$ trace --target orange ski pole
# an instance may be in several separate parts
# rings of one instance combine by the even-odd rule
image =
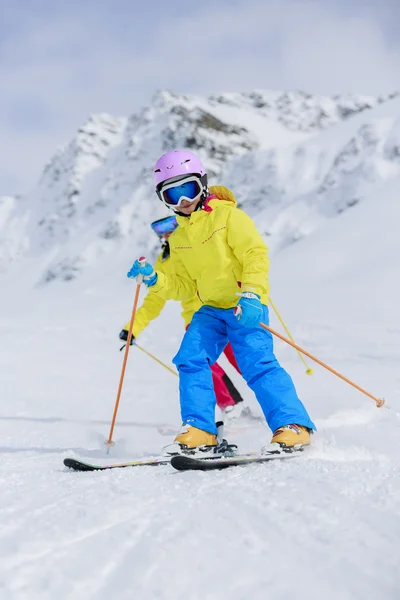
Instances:
[[[139,275],[136,279],[137,283],[131,318],[129,328],[121,372],[117,394],[110,430],[108,439],[105,443],[108,447],[107,453],[110,447],[114,445],[112,438],[121,395],[123,383],[129,351],[132,334],[133,326],[139,298],[141,283],[142,283],[143,277]],[[140,264],[145,264],[145,259],[143,258],[139,259]]]
[[[261,322],[260,325],[274,335],[278,337],[285,342],[320,365],[358,390],[370,398],[375,401],[378,408],[382,407],[384,405],[385,401],[382,399],[377,398],[341,374],[323,362],[313,355],[309,353],[299,346],[293,342],[289,340],[265,324]]]

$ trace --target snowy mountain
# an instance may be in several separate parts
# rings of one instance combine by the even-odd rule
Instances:
[[[269,237],[269,245],[274,249],[287,245],[310,233],[328,218],[335,217],[360,202],[372,192],[388,181],[400,174],[399,147],[400,100],[396,98],[370,111],[355,115],[346,122],[341,122],[307,139],[284,148],[275,148],[248,153],[244,157],[231,161],[224,174],[228,185],[234,189],[238,199],[249,213],[256,219],[262,232]]]
[[[256,219],[272,250],[277,250],[310,233],[325,219],[339,214],[363,199],[369,190],[400,172],[398,153],[398,120],[400,113],[400,101],[395,94],[388,97],[341,96],[317,97],[298,92],[275,92],[257,91],[247,94],[225,94],[206,98],[176,95],[166,91],[157,93],[148,107],[126,119],[94,114],[66,147],[58,151],[45,168],[36,188],[22,198],[0,198],[0,271],[10,271],[11,263],[24,264],[23,258],[29,258],[35,274],[32,284],[45,283],[59,279],[71,281],[100,259],[129,249],[131,258],[141,251],[151,252],[157,242],[148,236],[148,222],[166,214],[166,210],[154,195],[152,180],[152,164],[161,153],[175,147],[188,147],[198,153],[208,167],[211,182],[221,182],[233,188],[240,203]]]

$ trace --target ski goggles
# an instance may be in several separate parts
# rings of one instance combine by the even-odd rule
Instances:
[[[176,181],[170,181],[169,183],[163,184],[157,192],[161,200],[168,206],[179,207],[182,201],[192,202],[198,199],[202,194],[205,188],[198,176],[191,176],[184,179],[181,178]]]
[[[166,233],[172,233],[178,226],[178,224],[175,216],[168,216],[168,217],[157,220],[151,223],[151,227],[158,237],[162,238]]]

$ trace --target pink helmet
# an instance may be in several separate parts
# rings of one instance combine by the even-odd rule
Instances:
[[[186,150],[173,150],[160,157],[156,163],[154,169],[154,180],[156,185],[156,189],[159,189],[159,186],[167,180],[176,177],[188,175],[197,174],[201,177],[206,176],[206,170],[198,157],[191,152]]]

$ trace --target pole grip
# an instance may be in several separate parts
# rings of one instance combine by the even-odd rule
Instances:
[[[139,257],[138,261],[142,267],[146,265],[146,257],[142,256],[140,257]],[[139,274],[136,278],[136,281],[138,285],[142,284],[143,282],[143,278],[144,278],[143,274]]]
[[[239,320],[241,319],[242,313],[242,307],[239,305],[237,305],[234,310],[234,314],[237,318]]]

